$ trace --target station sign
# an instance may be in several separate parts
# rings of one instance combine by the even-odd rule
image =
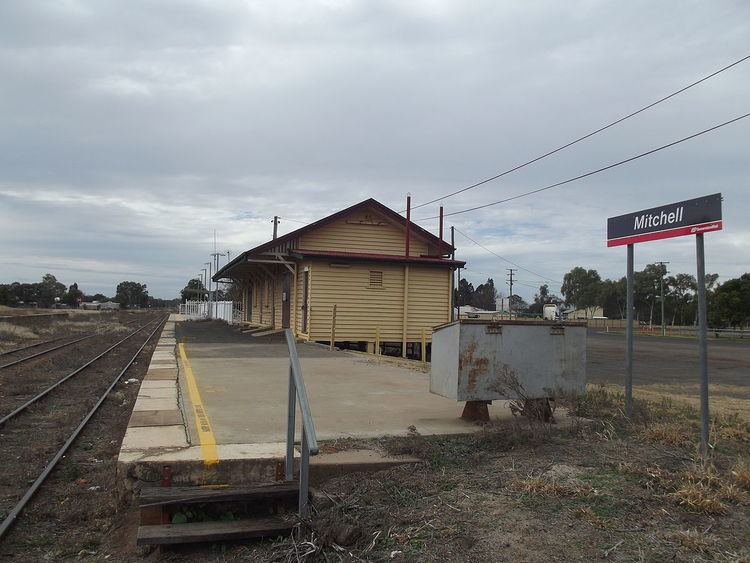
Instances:
[[[721,193],[715,194],[631,213],[607,219],[607,247],[625,245],[673,237],[698,234],[722,229]]]

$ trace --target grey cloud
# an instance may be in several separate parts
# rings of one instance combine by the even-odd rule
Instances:
[[[408,191],[417,203],[489,176],[605,123],[747,53],[750,7],[744,2],[418,2],[69,2],[7,2],[0,5],[0,116],[0,199],[3,277],[39,276],[43,267],[19,266],[18,256],[58,257],[99,273],[89,279],[100,287],[121,281],[108,259],[124,263],[160,296],[174,295],[187,277],[194,275],[212,248],[215,227],[221,244],[239,251],[268,237],[273,214],[308,221],[370,196],[401,210]],[[715,191],[726,194],[727,231],[710,237],[708,266],[729,277],[748,268],[734,256],[750,238],[746,123],[741,123],[637,163],[528,199],[449,220],[498,253],[558,280],[575,263],[595,267],[608,276],[621,276],[623,257],[603,244],[604,219],[609,215]],[[667,142],[747,111],[749,62],[653,110],[528,169],[445,202],[448,211],[485,203],[574,175]],[[692,269],[689,241],[639,246],[637,260],[670,259],[677,268]],[[460,238],[460,255],[470,260],[469,278],[479,282],[486,272],[502,271],[506,265]],[[434,216],[436,205],[415,211],[416,218]],[[282,231],[299,225],[283,221]]]

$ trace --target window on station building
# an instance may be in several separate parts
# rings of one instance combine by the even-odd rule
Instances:
[[[378,271],[370,270],[369,273],[369,288],[383,288],[383,271]]]

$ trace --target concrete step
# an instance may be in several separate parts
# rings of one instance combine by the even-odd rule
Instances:
[[[251,335],[254,337],[260,337],[273,335],[280,334],[284,333],[285,329],[269,329],[271,330],[266,330],[259,332],[253,332]]]
[[[178,524],[143,525],[139,527],[137,538],[137,545],[171,545],[193,543],[229,541],[263,537],[275,537],[289,534],[294,528],[294,522],[275,516],[244,520],[201,522]]]
[[[394,456],[384,455],[378,451],[363,449],[354,449],[335,452],[325,453],[310,458],[310,482],[318,485],[329,479],[350,473],[365,472],[370,473],[392,468],[398,466],[419,463],[424,461],[416,457],[404,455]]]
[[[244,334],[251,334],[259,332],[266,331],[271,329],[270,325],[259,326],[255,326],[251,326],[242,328],[241,327],[240,332]]]

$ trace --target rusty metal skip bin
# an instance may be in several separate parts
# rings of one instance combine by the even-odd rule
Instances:
[[[584,322],[500,320],[495,321],[464,319],[435,327],[432,338],[432,356],[430,380],[430,392],[459,401],[479,401],[555,398],[562,393],[580,393],[585,390],[586,376],[586,326]]]

